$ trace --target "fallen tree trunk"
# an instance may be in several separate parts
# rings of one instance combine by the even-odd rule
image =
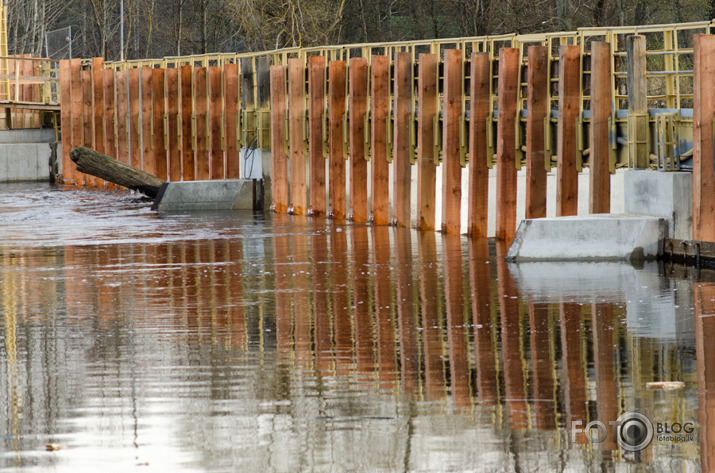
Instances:
[[[130,189],[138,191],[154,199],[158,193],[160,188],[165,181],[153,175],[88,148],[82,147],[77,147],[70,152],[70,158],[76,165],[78,171],[82,172]]]

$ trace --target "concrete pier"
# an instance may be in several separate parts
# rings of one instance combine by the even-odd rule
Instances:
[[[230,180],[192,181],[170,182],[163,185],[156,198],[153,209],[160,211],[190,211],[213,210],[262,210],[262,181],[253,179],[236,179]]]
[[[56,161],[56,152],[50,145],[55,142],[55,132],[51,129],[23,129],[19,130],[8,130],[0,131],[0,182],[39,181],[49,180],[52,163]]]

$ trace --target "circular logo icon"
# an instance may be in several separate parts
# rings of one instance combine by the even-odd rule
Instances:
[[[619,417],[617,421],[617,443],[624,451],[635,452],[640,451],[646,448],[652,441],[654,434],[653,424],[649,418],[643,414],[636,412],[626,412]]]

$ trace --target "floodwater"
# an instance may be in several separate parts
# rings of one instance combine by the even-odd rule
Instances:
[[[145,199],[123,192],[62,189],[41,183],[0,186],[0,469],[12,471],[327,471],[435,472],[628,471],[709,471],[715,460],[715,285],[708,273],[662,276],[673,271],[653,263],[640,268],[614,264],[504,264],[503,250],[492,242],[391,228],[330,223],[324,220],[250,213],[156,214]],[[636,452],[624,448],[642,441],[612,427],[620,416],[637,411],[650,418],[655,434],[651,444]],[[648,389],[647,382],[681,381],[679,390]]]

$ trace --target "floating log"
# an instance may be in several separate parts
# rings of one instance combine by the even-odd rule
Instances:
[[[153,175],[88,148],[82,147],[76,147],[70,153],[70,157],[77,167],[77,171],[95,176],[105,180],[130,189],[138,191],[152,198],[156,197],[160,188],[165,181]]]

